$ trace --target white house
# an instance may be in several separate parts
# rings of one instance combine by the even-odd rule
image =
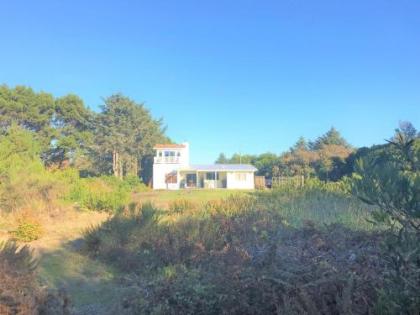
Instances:
[[[181,144],[158,144],[154,147],[156,154],[154,158],[153,171],[153,189],[160,189],[200,188],[254,189],[255,185],[254,180],[254,174],[257,170],[254,166],[247,164],[223,164],[201,165],[191,165],[189,159],[189,143]]]

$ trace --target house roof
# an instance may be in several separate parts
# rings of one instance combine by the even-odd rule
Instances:
[[[158,149],[175,148],[183,148],[187,147],[183,144],[156,144],[154,147],[154,149]]]
[[[253,172],[257,171],[257,167],[256,169],[253,165],[247,164],[213,164],[209,165],[191,165],[185,170],[202,171],[216,171],[220,172],[223,171],[244,171]]]

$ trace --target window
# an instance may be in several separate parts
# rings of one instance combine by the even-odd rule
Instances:
[[[238,181],[246,181],[246,173],[235,173],[235,180]]]
[[[176,172],[172,172],[167,174],[166,173],[165,179],[165,183],[168,184],[176,184],[177,182],[177,174]]]
[[[206,175],[206,180],[214,180],[218,179],[218,174],[214,172],[207,172]]]
[[[162,157],[162,151],[158,151],[158,156],[161,157]]]
[[[164,152],[165,156],[166,157],[174,157],[175,155],[175,151],[166,151]]]

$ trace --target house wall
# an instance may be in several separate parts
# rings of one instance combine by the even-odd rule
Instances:
[[[178,183],[174,184],[168,184],[168,185],[165,183],[166,175],[167,174],[171,172],[176,171],[179,169],[180,165],[176,164],[154,164],[153,167],[153,189],[179,189],[179,187],[180,177],[178,173],[177,179]]]
[[[165,184],[166,174],[174,171],[178,171],[182,167],[189,165],[189,143],[183,143],[185,147],[183,148],[163,148],[156,150],[153,167],[153,189],[179,189],[180,185],[180,177],[178,173],[177,179],[177,183],[171,184]],[[177,159],[178,163],[165,163],[164,154],[165,151],[171,151],[180,152],[179,158]],[[163,156],[158,156],[161,154]]]
[[[254,180],[254,173],[252,172],[228,172],[227,175],[227,188],[230,189],[254,189],[255,185]],[[241,179],[237,178],[237,174],[244,174],[245,178],[244,180],[239,180]]]

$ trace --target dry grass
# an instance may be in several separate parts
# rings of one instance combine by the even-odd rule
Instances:
[[[194,190],[154,191],[150,191],[138,193],[133,195],[133,201],[140,203],[151,203],[158,207],[162,209],[169,209],[170,205],[175,201],[184,200],[200,205],[207,203],[209,201],[211,201],[223,199],[233,195],[246,195],[252,191],[240,190],[214,189],[196,189]]]

